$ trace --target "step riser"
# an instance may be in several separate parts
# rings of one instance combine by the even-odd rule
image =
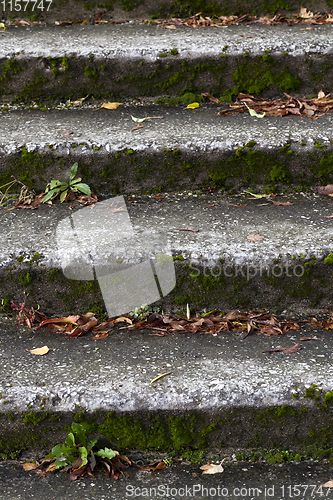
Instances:
[[[0,416],[0,430],[5,439],[0,439],[0,457],[7,459],[17,458],[21,452],[27,449],[31,451],[48,453],[56,443],[62,443],[66,439],[69,427],[73,421],[79,422],[89,430],[90,435],[108,439],[114,449],[120,450],[124,454],[134,450],[180,454],[191,461],[202,454],[209,452],[215,456],[219,453],[242,452],[249,456],[262,453],[267,454],[269,450],[275,450],[277,462],[279,450],[286,450],[317,459],[321,459],[329,454],[327,443],[327,437],[330,433],[329,429],[333,424],[332,414],[311,404],[294,407],[289,405],[255,409],[240,407],[205,413],[199,410],[175,412],[168,411],[147,413],[127,412],[104,412],[88,413],[81,411],[70,413],[39,411],[32,410],[18,414],[13,412]]]
[[[13,175],[38,193],[44,191],[47,183],[52,179],[68,181],[70,167],[76,162],[80,163],[78,173],[97,195],[102,196],[121,194],[147,194],[214,187],[230,193],[240,192],[244,189],[258,189],[262,191],[267,188],[269,192],[278,192],[280,189],[314,191],[316,186],[333,182],[333,156],[331,144],[319,137],[322,142],[317,141],[317,147],[303,146],[299,143],[286,143],[285,148],[273,149],[253,147],[235,146],[232,153],[230,145],[221,144],[223,150],[201,151],[193,147],[168,149],[164,152],[159,152],[148,146],[146,152],[134,151],[129,141],[129,148],[115,153],[108,153],[113,145],[81,141],[39,147],[35,144],[28,144],[24,148],[8,145],[2,147],[2,159],[0,169],[0,184],[4,185],[11,180]],[[54,148],[55,152],[49,153],[44,152]],[[11,147],[16,153],[10,154]]]
[[[69,99],[73,101],[86,95],[100,99],[114,100],[145,97],[157,97],[161,95],[181,96],[189,92],[197,94],[208,91],[219,98],[229,101],[240,92],[257,95],[265,91],[271,91],[273,95],[285,92],[305,96],[317,95],[320,90],[329,91],[333,75],[332,58],[331,54],[322,55],[316,54],[302,55],[298,57],[285,55],[280,56],[267,54],[255,57],[240,55],[236,57],[223,52],[221,47],[221,57],[213,58],[208,56],[188,59],[182,57],[169,55],[152,62],[138,55],[134,60],[123,55],[121,60],[97,57],[93,58],[81,57],[72,59],[71,57],[28,59],[1,59],[0,64],[0,73],[2,77],[0,98],[5,101],[16,99],[18,101],[57,102]]]
[[[287,262],[280,262],[276,259],[267,262],[260,268],[250,263],[243,266],[235,266],[227,262],[204,266],[188,262],[175,262],[177,283],[172,292],[155,304],[165,310],[185,310],[188,303],[193,310],[231,310],[236,308],[265,309],[279,313],[287,309],[289,314],[313,314],[320,311],[326,311],[333,308],[333,300],[331,292],[333,277],[333,266],[309,257],[305,259],[291,259]],[[26,306],[39,307],[47,316],[73,314],[81,314],[92,310],[100,318],[107,310],[97,281],[79,281],[66,279],[60,269],[38,270],[23,265],[18,267],[17,261],[13,259],[19,269],[14,270],[10,267],[1,269],[0,295],[4,301],[2,307],[3,312],[10,313],[10,302],[12,298],[16,304],[26,300]]]

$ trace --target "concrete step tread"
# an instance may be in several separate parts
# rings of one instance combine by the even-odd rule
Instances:
[[[145,242],[150,238],[168,240],[172,253],[177,256],[181,255],[193,264],[204,265],[211,267],[219,264],[222,257],[227,264],[270,267],[277,263],[276,259],[283,265],[293,257],[307,260],[312,258],[321,259],[333,250],[333,232],[331,219],[324,216],[331,216],[333,209],[333,198],[315,195],[281,196],[273,200],[294,203],[290,206],[274,206],[270,200],[265,198],[248,201],[250,196],[242,198],[231,198],[189,193],[191,194],[165,195],[161,202],[153,197],[128,198],[127,208],[135,235],[130,237],[130,241],[124,240],[124,247],[117,248],[120,257],[134,263],[140,261],[145,251]],[[68,209],[69,204],[57,205],[51,207],[43,204],[34,210],[14,210],[8,211],[6,207],[1,208],[0,228],[4,236],[0,242],[1,268],[8,268],[17,263],[17,257],[26,254],[25,262],[38,252],[42,257],[38,262],[39,271],[49,272],[49,267],[61,267],[62,250],[58,252],[56,233],[56,228],[60,221],[67,219],[78,209],[89,215],[98,208],[76,206],[73,212]],[[89,247],[89,241],[97,250],[96,259],[104,258],[111,246],[110,236],[104,233],[104,218],[100,219],[97,210],[95,228],[90,228],[85,242]],[[252,244],[246,237],[254,233],[265,237],[262,241]],[[137,247],[133,254],[133,236]],[[250,203],[243,207],[231,206],[241,205],[246,201]],[[179,230],[191,228],[197,232]],[[103,212],[105,219],[109,212]],[[130,203],[134,198],[136,203]]]
[[[96,158],[126,150],[145,153],[162,152],[166,149],[178,149],[193,156],[199,156],[203,153],[230,152],[254,140],[257,148],[269,153],[275,151],[291,142],[291,147],[295,152],[305,154],[311,151],[316,151],[316,141],[325,148],[332,149],[333,123],[333,113],[328,113],[317,120],[294,117],[266,117],[262,119],[252,117],[247,113],[223,117],[217,114],[221,106],[201,103],[199,109],[186,109],[186,104],[174,107],[160,105],[148,106],[121,106],[114,110],[73,109],[44,111],[36,110],[23,111],[15,110],[1,113],[2,131],[0,141],[0,155],[9,156],[21,152],[24,146],[30,152],[60,156],[69,156],[76,160],[89,157]],[[162,119],[145,120],[141,129],[130,132],[137,125],[130,116],[141,119],[147,116],[163,116]]]
[[[279,337],[252,335],[243,340],[244,333],[226,332],[210,335],[176,333],[161,337],[151,336],[145,331],[114,329],[107,339],[98,341],[92,340],[91,333],[74,340],[46,329],[29,331],[2,321],[2,337],[0,353],[1,395],[1,412],[11,412],[17,413],[42,410],[68,413],[78,409],[90,412],[103,411],[131,412],[168,411],[217,411],[221,408],[244,408],[261,409],[285,405],[297,408],[315,404],[310,398],[304,398],[306,388],[314,384],[323,390],[322,403],[325,393],[332,390],[332,336],[325,330],[306,327]],[[287,355],[262,353],[274,347],[295,345],[303,335],[319,337],[323,340],[302,343],[302,348],[299,352]],[[26,351],[45,345],[51,349],[45,357],[35,356]],[[152,385],[151,380],[165,372],[172,372]]]
[[[221,55],[242,55],[248,52],[252,55],[274,54],[281,55],[285,52],[295,56],[307,54],[331,54],[333,49],[331,43],[332,25],[318,25],[311,31],[304,31],[304,25],[288,26],[243,25],[201,30],[192,29],[182,26],[175,30],[165,30],[158,26],[132,25],[73,26],[64,28],[55,26],[34,26],[26,28],[17,27],[1,34],[0,58],[57,58],[67,56],[105,58],[110,59],[121,58],[125,61],[132,59],[143,60],[157,60],[159,55],[177,49],[178,55],[167,54],[167,58],[170,62],[182,58],[197,59],[201,57],[217,57]]]

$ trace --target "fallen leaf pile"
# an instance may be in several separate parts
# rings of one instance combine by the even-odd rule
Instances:
[[[248,14],[240,16],[219,16],[213,17],[205,16],[200,12],[191,17],[186,20],[179,18],[173,18],[166,20],[154,20],[155,23],[166,29],[177,29],[177,26],[185,26],[193,28],[208,27],[210,26],[219,28],[228,25],[237,25],[241,23],[273,25],[284,24],[290,25],[299,24],[308,24],[312,25],[331,24],[333,23],[333,14],[328,12],[324,14],[315,14],[302,6],[298,14],[294,14],[290,17],[280,14],[270,17],[269,15],[263,16],[255,16]],[[147,24],[152,23],[149,20]]]
[[[253,333],[271,336],[272,335],[282,335],[289,330],[297,330],[301,328],[299,324],[293,321],[283,320],[279,321],[276,317],[268,312],[254,311],[240,312],[236,310],[224,314],[218,311],[214,311],[203,316],[197,313],[194,317],[181,316],[174,314],[164,314],[154,313],[149,316],[130,325],[128,328],[133,329],[148,329],[156,332],[155,335],[163,335],[168,332],[175,331],[187,333],[198,332],[208,334],[218,333],[222,331],[229,331],[236,330],[246,332],[245,337]]]
[[[309,99],[297,97],[293,97],[285,93],[286,99],[276,99],[272,101],[268,101],[261,98],[246,94],[239,93],[237,97],[236,102],[230,103],[229,108],[218,112],[219,115],[226,116],[232,114],[244,113],[249,111],[249,106],[251,106],[251,111],[254,111],[258,117],[258,113],[266,114],[268,116],[276,116],[281,117],[289,115],[293,115],[317,119],[324,114],[333,110],[333,100],[330,96],[330,94],[325,95],[321,90],[318,94],[317,98]]]
[[[121,324],[127,324],[123,328],[138,330],[149,330],[148,334],[162,336],[169,332],[214,334],[226,331],[237,331],[246,332],[244,338],[252,334],[271,336],[283,335],[288,331],[301,329],[301,323],[307,323],[307,320],[295,321],[284,319],[279,320],[276,316],[266,311],[249,310],[242,312],[238,310],[223,312],[215,310],[205,314],[196,313],[193,317],[188,310],[182,315],[170,313],[156,313],[149,314],[142,319],[136,318],[128,314],[123,316],[110,318],[99,323],[93,312],[89,312],[83,315],[72,315],[65,317],[48,319],[43,313],[32,308],[27,308],[23,302],[17,306],[12,300],[11,305],[13,310],[19,311],[17,318],[18,322],[32,328],[38,323],[36,330],[42,327],[47,327],[57,332],[62,333],[69,337],[78,337],[92,331],[95,340],[106,338],[112,330]],[[333,314],[327,319],[319,321],[314,317],[308,326],[333,330]],[[304,337],[300,340],[322,340],[316,337]],[[284,351],[291,348],[279,348],[270,352]],[[169,374],[169,372],[158,376],[152,382]]]

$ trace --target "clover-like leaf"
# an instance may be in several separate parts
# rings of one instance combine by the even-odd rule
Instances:
[[[98,452],[94,453],[96,456],[100,456],[102,458],[106,458],[111,459],[115,457],[116,455],[116,454],[112,449],[105,447],[107,448],[101,449]]]

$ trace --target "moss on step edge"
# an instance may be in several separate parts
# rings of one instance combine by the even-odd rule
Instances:
[[[287,188],[307,191],[317,184],[333,182],[333,154],[330,148],[317,149],[315,153],[306,153],[298,143],[288,144],[278,150],[264,151],[259,149],[255,141],[249,141],[246,145],[232,152],[226,151],[203,158],[200,150],[191,154],[175,149],[166,149],[160,153],[137,153],[132,150],[126,150],[113,154],[103,154],[93,146],[89,160],[85,154],[84,161],[78,158],[80,176],[99,195],[104,192],[112,194],[129,194],[136,193],[145,194],[189,188],[193,189],[214,186],[232,194],[245,188],[266,189],[271,192]],[[72,155],[56,157],[53,146],[44,154],[29,152],[24,146],[20,153],[4,157],[0,174],[0,185],[10,182],[12,174],[31,188],[41,192],[52,177],[67,180],[69,170],[73,162]]]
[[[185,96],[195,95],[197,100],[202,100],[201,92],[209,92],[225,101],[229,101],[240,92],[259,94],[271,88],[281,93],[286,92],[316,93],[330,81],[333,75],[333,68],[323,60],[317,60],[310,57],[305,60],[287,55],[272,55],[268,53],[258,56],[247,53],[242,57],[227,54],[229,49],[221,50],[221,55],[207,59],[182,59],[176,53],[176,49],[172,49],[167,52],[161,53],[155,62],[145,60],[128,62],[125,67],[121,61],[89,57],[75,58],[68,57],[52,58],[43,58],[27,62],[17,58],[0,61],[1,95],[16,102],[33,102],[52,105],[64,100],[75,100],[79,97],[88,95],[97,99],[122,99],[147,96],[156,97],[167,94],[160,102],[181,103],[189,103]],[[321,74],[319,81],[311,79],[312,73]]]
[[[62,440],[67,433],[73,420],[82,424],[89,433],[107,438],[113,448],[125,453],[129,450],[167,453],[174,456],[182,455],[195,461],[207,452],[218,454],[228,453],[229,449],[241,450],[238,460],[253,460],[254,456],[262,456],[270,463],[280,463],[292,460],[333,458],[333,434],[332,393],[320,393],[321,401],[302,399],[308,404],[277,406],[259,410],[255,408],[237,408],[221,409],[209,414],[200,412],[200,401],[198,401],[198,410],[179,413],[164,412],[139,414],[133,413],[98,412],[88,413],[78,407],[75,412],[64,414],[42,409],[49,404],[47,397],[40,401],[41,410],[31,409],[23,414],[5,413],[0,414],[0,458],[5,459],[15,459],[25,450],[37,450],[49,453],[51,447]],[[298,426],[301,419],[303,426]],[[5,404],[2,398],[1,405]]]

